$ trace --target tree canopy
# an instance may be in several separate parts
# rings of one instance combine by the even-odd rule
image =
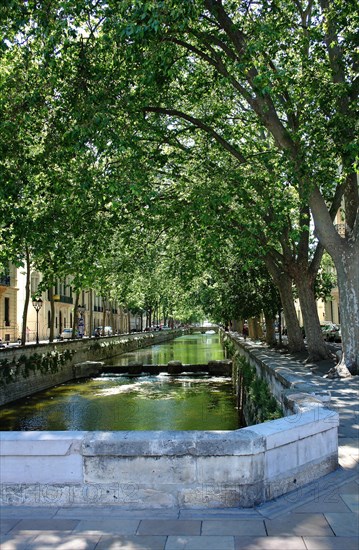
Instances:
[[[290,302],[292,280],[296,285],[306,322],[314,339],[307,344],[322,354],[318,322],[312,323],[315,282],[324,248],[330,253],[338,273],[343,341],[343,365],[356,372],[359,342],[357,315],[359,279],[359,200],[356,167],[358,148],[357,133],[358,60],[355,53],[358,12],[355,0],[199,0],[41,1],[9,2],[2,8],[1,77],[2,143],[0,171],[5,184],[1,197],[4,210],[0,228],[7,243],[5,257],[21,257],[21,242],[27,242],[38,265],[46,270],[45,256],[51,253],[52,269],[78,273],[78,284],[95,284],[98,279],[135,304],[142,285],[143,295],[156,291],[148,286],[153,266],[160,280],[166,280],[166,270],[172,269],[173,287],[186,289],[222,257],[224,272],[233,270],[231,255],[222,255],[223,246],[241,255],[235,269],[253,269],[252,263],[265,264],[286,305],[293,346],[303,344]],[[341,204],[345,217],[345,235],[340,236],[332,222]],[[121,269],[128,284],[119,284]],[[311,216],[315,226],[313,239]],[[216,271],[221,286],[220,270]]]

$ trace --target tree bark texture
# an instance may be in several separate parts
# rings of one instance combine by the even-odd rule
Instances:
[[[295,278],[295,283],[297,290],[302,313],[308,352],[309,354],[308,361],[316,361],[330,357],[330,352],[324,341],[319,319],[318,316],[317,305],[314,292],[314,287],[312,278],[308,274],[307,269],[298,270],[297,275]]]

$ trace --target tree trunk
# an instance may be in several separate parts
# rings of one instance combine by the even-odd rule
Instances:
[[[22,346],[26,344],[27,330],[27,320],[28,308],[30,300],[30,279],[31,275],[30,256],[29,251],[27,245],[25,250],[26,258],[26,277],[25,296],[25,300],[22,319],[22,325],[21,342]]]
[[[89,332],[88,337],[90,338],[92,337],[93,323],[93,293],[92,289],[90,289],[89,294]]]
[[[102,302],[103,311],[102,320],[102,336],[105,336],[105,332],[106,318],[106,306],[107,304],[105,299],[103,297]]]
[[[71,327],[72,329],[72,338],[75,338],[75,334],[77,329],[78,323],[78,315],[77,310],[79,303],[79,292],[76,292],[75,298],[75,302],[73,312],[73,326]]]
[[[50,313],[51,311],[50,318],[50,323],[49,342],[53,342],[54,338],[55,317],[55,306],[53,298],[53,288],[51,285],[48,290],[48,292],[50,303]]]
[[[310,199],[310,203],[316,227],[316,234],[332,258],[336,267],[340,300],[339,301],[342,338],[342,358],[337,370],[339,376],[358,373],[359,367],[359,324],[358,320],[359,302],[359,214],[358,214],[352,230],[348,232],[348,236],[340,237],[332,223],[323,198],[320,193],[319,189],[315,188]]]
[[[267,314],[264,312],[266,327],[266,343],[271,346],[275,345],[276,344],[276,340],[274,324],[274,320],[272,316]]]
[[[265,263],[275,285],[277,286],[280,296],[287,327],[288,348],[291,353],[305,351],[305,346],[302,333],[296,313],[293,297],[292,286],[292,279],[289,275],[278,268],[268,254],[265,257]]]
[[[340,364],[341,373],[345,372],[344,366],[348,369],[351,374],[359,374],[359,271],[359,242],[352,243],[352,246],[348,245],[342,252],[341,259],[337,262],[333,259],[337,268],[340,308],[342,344],[342,356]]]
[[[322,359],[326,359],[330,357],[330,352],[324,341],[320,325],[317,308],[312,277],[308,274],[307,269],[298,270],[295,278],[295,282],[298,293],[303,319],[308,352],[309,353],[308,362],[317,361]]]

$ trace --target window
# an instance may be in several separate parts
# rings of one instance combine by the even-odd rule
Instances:
[[[32,274],[31,272],[31,280],[30,278],[31,284],[30,283],[31,288],[31,295],[33,296],[37,294],[39,283],[39,275],[37,272],[33,272]]]
[[[10,325],[10,298],[6,297],[4,300],[4,318],[5,326],[9,327]]]
[[[48,328],[51,328],[51,312],[50,310],[48,311],[47,322]]]

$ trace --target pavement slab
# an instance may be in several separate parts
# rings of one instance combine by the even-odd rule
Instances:
[[[231,536],[169,536],[164,550],[234,550],[234,538]]]
[[[29,544],[26,550],[78,550],[95,550],[101,536],[76,535],[72,534],[73,535],[57,534],[48,533],[39,535]]]
[[[72,518],[97,520],[101,518],[110,519],[118,518],[121,519],[178,519],[180,512],[179,508],[161,509],[152,509],[136,510],[124,509],[120,507],[112,506],[105,506],[103,507],[70,507],[58,509],[55,516],[57,518]]]
[[[269,537],[257,536],[247,536],[243,537],[235,537],[235,550],[307,550],[302,537],[290,536],[273,536]]]
[[[200,535],[201,531],[201,521],[191,520],[142,520],[136,534],[143,535]]]
[[[81,520],[78,524],[74,530],[75,533],[95,534],[105,534],[103,533],[113,534],[130,535],[135,534],[139,525],[140,520],[104,519],[99,520]]]
[[[16,526],[19,521],[18,519],[4,519],[0,518],[0,534],[2,535],[7,533]]]
[[[102,536],[95,550],[165,550],[165,546],[167,538],[166,536],[135,536],[131,537],[127,536]]]
[[[305,543],[307,550],[358,550],[358,537],[304,537],[303,539]]]
[[[0,507],[0,519],[11,518],[20,518],[24,519],[29,518],[37,518],[41,519],[48,518],[53,518],[56,514],[58,510],[58,507],[42,507],[17,505],[11,506],[6,505]]]
[[[354,512],[359,513],[359,490],[358,493],[354,494],[342,494],[341,497],[344,502],[350,510],[350,511]]]
[[[354,536],[359,537],[359,515],[353,512],[349,513],[332,513],[326,513],[324,514],[327,521],[336,536],[344,537],[347,536]]]
[[[266,536],[266,531],[263,520],[255,520],[251,519],[245,520],[230,520],[222,519],[221,521],[217,520],[205,520],[202,524],[202,535],[261,535]]]
[[[12,530],[13,533],[19,532],[44,531],[73,531],[78,524],[78,520],[72,519],[24,519],[20,520]]]
[[[6,535],[0,535],[0,546],[1,550],[24,550],[29,548],[29,543],[33,541],[37,536],[33,534],[25,536],[26,535],[12,534]]]
[[[334,534],[324,515],[325,514],[302,514],[294,513],[272,520],[265,520],[266,529],[269,536],[289,535],[302,536],[334,536]],[[346,514],[340,514],[340,516],[344,516]]]

